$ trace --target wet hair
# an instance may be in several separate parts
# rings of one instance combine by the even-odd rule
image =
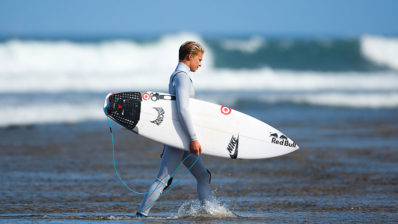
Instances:
[[[195,55],[195,56],[199,54],[200,53],[204,54],[204,50],[202,46],[198,43],[194,41],[187,41],[181,45],[179,49],[179,60],[181,61],[185,59],[190,54]]]

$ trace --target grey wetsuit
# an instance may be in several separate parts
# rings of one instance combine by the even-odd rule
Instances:
[[[190,68],[182,62],[180,62],[170,78],[169,89],[170,94],[176,95],[176,104],[180,122],[188,135],[191,141],[198,140],[195,131],[189,111],[189,97],[194,97],[195,94],[192,81],[189,75]],[[164,152],[157,177],[147,191],[152,193],[145,195],[145,196],[138,211],[143,215],[147,216],[155,201],[162,193],[165,188],[171,184],[171,181],[166,183],[170,176],[185,157],[189,155],[189,152],[185,151],[165,145],[164,148]],[[197,184],[197,191],[199,199],[202,202],[210,199],[211,193],[210,188],[211,174],[205,167],[201,157],[189,172],[196,178]],[[184,165],[188,168],[194,163],[198,156],[195,155],[190,157],[184,161]],[[166,187],[158,187],[161,185]]]

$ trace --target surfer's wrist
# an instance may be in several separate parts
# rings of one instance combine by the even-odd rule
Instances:
[[[190,142],[197,141],[198,141],[198,139],[196,135],[197,134],[192,134],[188,137],[190,137]]]

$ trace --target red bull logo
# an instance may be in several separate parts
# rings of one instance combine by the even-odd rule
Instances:
[[[272,133],[271,132],[270,137],[272,137],[271,143],[280,145],[290,147],[296,148],[297,144],[292,141],[292,143],[290,143],[288,138],[284,135],[283,134],[278,137],[278,133]]]

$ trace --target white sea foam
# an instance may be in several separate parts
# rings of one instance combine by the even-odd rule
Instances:
[[[353,72],[349,73],[332,73],[283,71],[264,68],[265,69],[251,70],[210,69],[192,74],[193,79],[197,90],[279,90],[288,91],[311,90],[398,90],[398,74],[391,72],[380,72],[369,74],[357,73]],[[134,90],[166,90],[171,70],[157,73],[151,72],[152,71],[149,67],[147,72],[120,72],[108,73],[100,72],[65,73],[55,74],[29,72],[8,74],[0,73],[0,93],[47,92],[80,91],[94,91],[98,92],[109,91]]]
[[[204,44],[205,49],[210,49],[205,44],[201,37],[195,34],[187,33],[172,35],[164,35],[157,41],[146,43],[138,43],[134,41],[126,40],[118,40],[106,41],[98,43],[80,43],[65,41],[30,41],[12,40],[0,44],[0,73],[11,74],[40,74],[42,73],[57,76],[61,74],[75,74],[80,75],[86,73],[96,73],[98,72],[111,74],[115,73],[124,72],[145,73],[149,70],[154,73],[171,71],[175,63],[178,59],[178,47],[184,42],[188,40],[194,40]],[[211,54],[208,50],[203,62],[212,61]]]
[[[289,103],[304,104],[326,106],[344,107],[357,108],[394,108],[398,107],[398,93],[396,92],[394,93],[359,93],[355,94],[351,93],[313,93],[291,94],[286,95],[282,96],[273,95],[269,96],[262,96],[260,101],[267,103],[275,103],[282,102]]]
[[[285,91],[330,89],[337,90],[398,90],[398,74],[394,71],[382,71],[370,73],[352,72],[322,72],[275,70],[268,68],[235,70],[231,69],[221,69],[214,67],[214,60],[212,51],[197,34],[184,33],[172,35],[164,35],[159,40],[145,43],[123,40],[106,41],[98,43],[80,43],[64,41],[24,41],[16,40],[0,43],[0,93],[13,93],[42,91],[47,92],[74,91],[100,91],[160,89],[166,89],[170,74],[174,69],[177,62],[179,45],[186,40],[195,40],[203,43],[206,50],[202,68],[192,75],[198,90],[210,89],[215,90],[281,90]],[[374,44],[378,43],[388,43],[376,38],[367,37],[362,40],[363,49],[367,49],[364,54],[374,58],[381,58],[383,50],[388,44]],[[392,67],[398,65],[397,56],[394,52],[386,54],[386,60]],[[249,44],[262,42],[253,37],[249,42],[239,43],[246,48],[254,49],[259,44]],[[236,47],[240,44],[229,44]]]
[[[27,125],[34,124],[57,123],[72,123],[81,121],[105,119],[101,104],[97,101],[85,104],[76,105],[72,102],[59,102],[61,103],[44,101],[42,103],[36,104],[29,104],[25,102],[20,102],[17,104],[3,106],[0,112],[0,117],[5,118],[0,120],[0,127],[12,125]]]
[[[0,119],[0,127],[12,125],[24,125],[42,123],[63,123],[76,122],[90,120],[100,120],[105,118],[102,108],[103,100],[107,94],[104,93],[92,98],[83,99],[79,101],[68,99],[54,97],[41,100],[39,99],[29,100],[29,98],[16,96],[15,100],[0,99],[0,103],[3,105],[0,111],[0,116],[7,119]],[[237,101],[255,101],[261,103],[282,103],[303,104],[325,106],[341,107],[360,108],[398,108],[398,92],[380,92],[350,93],[329,91],[323,92],[286,92],[282,93],[264,92],[258,92],[247,92],[243,94],[239,92],[223,94],[222,92],[209,92],[212,94],[200,94],[200,98],[209,101],[229,106],[234,108]]]
[[[222,41],[222,42],[221,46],[226,50],[236,50],[240,51],[244,53],[254,53],[257,51],[266,44],[265,40],[262,38],[258,36],[254,36],[247,40],[228,40]]]
[[[228,90],[281,90],[286,91],[309,90],[394,90],[398,90],[398,74],[391,72],[377,72],[370,74],[355,72],[343,72],[339,73],[325,72],[311,72],[279,70],[275,70],[264,68],[263,69],[251,70],[214,69],[196,77],[196,86],[201,89],[210,89],[215,90],[219,89]]]
[[[373,36],[365,36],[361,38],[361,51],[364,57],[372,61],[377,64],[387,66],[393,69],[398,70],[398,38],[392,38]]]
[[[222,69],[214,67],[213,52],[197,34],[182,33],[184,34],[166,35],[155,41],[143,43],[124,40],[106,41],[98,43],[80,43],[64,41],[24,41],[16,40],[0,43],[0,102],[2,106],[0,117],[7,118],[0,121],[0,126],[57,122],[75,122],[94,119],[104,119],[102,104],[107,92],[150,90],[167,91],[169,76],[176,66],[178,55],[177,49],[181,43],[187,40],[196,40],[205,45],[205,55],[202,68],[192,75],[196,91],[201,92],[210,91],[214,93],[208,100],[214,101],[226,91],[238,93],[224,97],[222,103],[229,103],[232,107],[234,101],[244,99],[240,93],[249,92],[249,99],[268,103],[283,102],[314,105],[371,108],[398,108],[398,74],[395,70],[372,72],[322,72],[277,70],[268,68],[252,69]],[[397,41],[390,38],[366,37],[361,40],[364,55],[377,62],[384,63],[392,68],[398,68],[397,55],[398,50],[388,53],[389,45],[393,50]],[[74,99],[62,97],[53,97],[59,94],[68,94],[81,91],[83,95],[91,92],[104,93],[104,97],[97,95],[92,99],[88,97],[78,102]],[[32,101],[30,95],[38,92],[50,96]]]

